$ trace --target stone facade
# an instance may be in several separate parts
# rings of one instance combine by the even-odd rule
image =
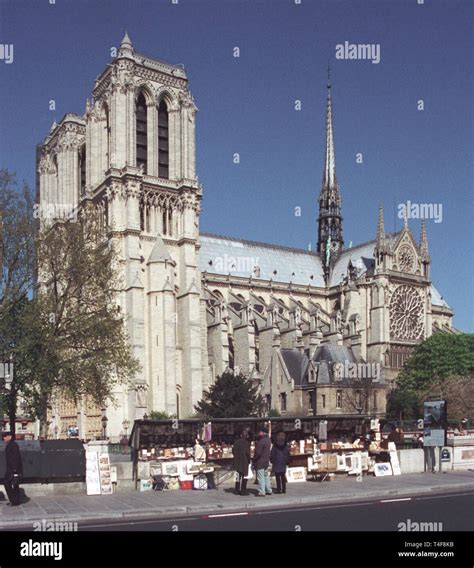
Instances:
[[[131,387],[118,388],[114,395],[119,405],[107,406],[108,435],[117,440],[123,433],[123,424],[156,410],[183,417],[193,415],[195,405],[216,377],[228,368],[238,370],[258,382],[265,397],[286,393],[286,413],[349,414],[350,407],[336,408],[337,385],[318,383],[319,366],[312,358],[324,344],[347,348],[354,360],[382,363],[386,382],[391,381],[415,344],[437,330],[452,331],[452,312],[431,284],[429,272],[430,261],[425,228],[418,244],[407,225],[397,234],[385,235],[381,210],[376,239],[350,249],[343,249],[340,193],[335,171],[330,84],[328,90],[326,158],[320,202],[318,250],[314,252],[200,233],[199,228],[202,188],[196,175],[195,144],[196,108],[184,69],[136,53],[127,34],[115,59],[97,79],[83,116],[68,114],[53,127],[37,151],[38,199],[41,204],[62,204],[74,210],[86,202],[96,205],[122,258],[124,288],[116,299],[125,315],[130,342],[142,368]],[[297,384],[287,365],[288,353],[304,355],[315,376]],[[369,412],[383,413],[385,406],[381,399]],[[343,389],[351,389],[355,386],[344,382]]]

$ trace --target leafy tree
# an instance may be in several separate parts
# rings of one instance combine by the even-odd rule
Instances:
[[[106,238],[101,217],[93,206],[88,206],[79,217],[78,222],[68,221],[39,228],[35,243],[36,263],[33,269],[29,256],[23,255],[18,261],[11,251],[14,245],[5,243],[6,233],[3,231],[4,259],[12,257],[10,273],[18,274],[16,288],[18,296],[4,293],[0,300],[0,354],[14,360],[14,379],[4,397],[12,427],[19,397],[27,403],[30,415],[41,420],[41,435],[47,437],[47,418],[53,396],[60,395],[76,402],[86,396],[99,406],[112,397],[115,385],[131,380],[139,368],[139,363],[132,355],[122,315],[117,300],[122,283],[119,271],[120,263],[114,248]],[[28,274],[31,282],[33,273],[37,275],[35,296],[28,295]],[[8,282],[16,281],[10,275]]]
[[[10,428],[15,434],[18,399],[21,384],[20,363],[17,359],[19,347],[23,334],[20,324],[32,293],[34,277],[34,248],[35,226],[32,214],[33,208],[33,195],[26,184],[19,188],[14,174],[3,168],[0,172],[0,364],[8,366],[10,377],[8,390],[3,380],[0,386],[1,400],[0,415],[9,414]]]
[[[19,190],[15,175],[5,169],[0,169],[0,317],[4,317],[9,310],[28,296],[31,291],[33,283],[34,249],[35,224],[33,218],[33,195],[26,184]]]
[[[92,205],[82,211],[77,222],[67,221],[43,228],[37,242],[38,271],[39,291],[30,311],[29,356],[30,380],[25,388],[25,394],[36,416],[40,418],[42,425],[42,435],[46,435],[47,425],[47,414],[53,395],[58,393],[75,402],[87,395],[98,405],[102,405],[107,398],[111,398],[116,385],[131,380],[140,367],[138,361],[133,357],[117,298],[122,282],[118,269],[119,263],[115,249],[106,238],[100,215]]]
[[[419,397],[415,392],[401,388],[397,388],[387,395],[387,414],[391,416],[396,416],[398,420],[416,419],[420,417],[420,404]]]
[[[262,405],[262,399],[258,392],[258,387],[254,387],[251,381],[241,374],[237,375],[230,371],[226,371],[221,376],[217,377],[216,382],[210,387],[209,391],[204,392],[203,399],[194,407],[197,413],[208,418],[235,418],[251,416],[257,416]]]
[[[389,399],[389,411],[397,410],[399,414],[410,415],[416,414],[421,417],[423,400],[444,399],[448,401],[448,412],[451,420],[457,421],[466,416],[471,415],[474,407],[474,334],[462,334],[456,335],[441,333],[437,333],[421,343],[417,346],[413,355],[406,362],[397,380],[397,388],[391,395]]]

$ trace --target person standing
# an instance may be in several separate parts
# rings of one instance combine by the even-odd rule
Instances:
[[[268,470],[270,462],[271,445],[271,441],[267,434],[266,428],[261,427],[258,433],[258,439],[255,448],[254,464],[257,474],[259,489],[258,497],[263,497],[266,495],[272,495],[272,492]]]
[[[9,501],[8,505],[12,506],[16,506],[20,505],[20,486],[21,478],[23,475],[23,468],[21,454],[17,443],[13,439],[11,432],[5,432],[2,437],[6,443],[5,452],[6,469],[4,477],[4,485]]]
[[[286,493],[286,468],[289,462],[290,455],[284,432],[278,432],[276,442],[272,447],[270,455],[270,461],[272,464],[272,470],[275,474],[277,488],[276,493]]]
[[[398,426],[396,430],[398,435],[399,441],[398,439],[398,444],[403,445],[405,441],[405,435],[403,430],[401,426]]]
[[[395,425],[392,425],[391,427],[391,431],[387,438],[387,440],[388,442],[392,442],[396,444],[399,442],[399,434]]]
[[[234,444],[232,451],[233,455],[233,466],[238,475],[238,479],[236,481],[234,494],[244,496],[249,494],[246,491],[247,481],[246,476],[248,475],[250,462],[250,444],[248,432],[247,430],[243,430]]]

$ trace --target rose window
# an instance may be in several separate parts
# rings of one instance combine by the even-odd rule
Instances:
[[[392,338],[416,340],[422,337],[424,328],[423,319],[424,314],[422,298],[415,288],[407,285],[401,285],[393,293],[391,298],[389,307],[390,315],[390,334]]]

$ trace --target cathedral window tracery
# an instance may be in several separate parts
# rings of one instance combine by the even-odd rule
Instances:
[[[138,96],[136,104],[136,161],[137,167],[142,167],[145,174],[147,173],[147,107],[145,97],[142,91]]]
[[[79,150],[79,190],[81,196],[85,194],[86,180],[86,146],[84,143]]]
[[[390,316],[390,334],[392,338],[411,340],[416,340],[422,338],[424,330],[423,319],[424,314],[423,307],[423,302],[418,291],[412,286],[402,285],[394,290],[391,297],[389,306]]]
[[[158,159],[159,177],[169,179],[169,133],[168,108],[165,101],[161,100],[158,109]]]
[[[398,253],[398,260],[400,272],[401,271],[409,273],[413,273],[415,268],[415,256],[413,251],[410,246],[405,244],[400,249]]]

